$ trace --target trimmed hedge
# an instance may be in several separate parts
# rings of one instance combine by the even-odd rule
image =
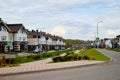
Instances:
[[[92,59],[88,56],[87,55],[83,56],[83,57],[77,54],[69,54],[71,55],[59,56],[52,58],[53,62],[60,62],[71,61],[84,60],[90,60]],[[95,59],[95,58],[94,57],[94,59]]]

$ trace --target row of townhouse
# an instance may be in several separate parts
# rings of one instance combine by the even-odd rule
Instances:
[[[39,32],[38,30],[34,31],[35,30],[30,31],[25,28],[23,24],[9,24],[5,23],[0,17],[0,52],[3,52],[8,51],[8,41],[11,41],[12,42],[12,46],[10,48],[11,50],[16,51],[30,50],[34,50],[36,47],[37,46],[42,49],[44,50],[57,49],[55,48],[61,49],[65,49],[65,39],[64,39],[61,37],[49,34],[47,34],[44,32]]]
[[[46,32],[41,32],[40,30],[40,33],[37,29],[36,31],[34,30],[30,31],[28,31],[28,49],[30,50],[34,50],[36,47],[37,46],[43,50],[50,50],[61,49],[65,49],[65,39],[64,39],[61,37],[49,34],[44,33]]]
[[[101,48],[116,48],[120,49],[120,35],[118,35],[114,38],[106,38],[102,39],[98,42],[95,41],[91,43],[91,46],[94,47],[98,48],[96,47]]]

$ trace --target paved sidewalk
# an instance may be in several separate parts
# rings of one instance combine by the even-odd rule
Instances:
[[[0,68],[0,75],[13,74],[18,73],[31,72],[35,71],[33,72],[38,71],[43,71],[50,70],[61,69],[74,67],[79,66],[91,65],[92,64],[102,63],[105,61],[92,61],[84,60],[78,61],[66,62],[52,63],[47,63],[53,60],[50,58],[47,59],[38,61],[26,63],[19,65],[21,66],[12,67]]]

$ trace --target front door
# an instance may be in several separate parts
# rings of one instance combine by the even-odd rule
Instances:
[[[4,52],[4,47],[6,47],[2,44],[0,44],[0,53]]]

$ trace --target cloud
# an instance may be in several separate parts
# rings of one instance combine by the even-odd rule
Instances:
[[[114,36],[119,35],[120,31],[120,29],[110,30],[112,29],[108,30],[107,29],[107,34],[110,36]]]
[[[114,8],[120,8],[120,3],[115,2],[107,5],[109,6],[107,7]]]
[[[97,2],[101,2],[103,0],[81,0],[83,1],[77,0],[68,0],[70,1],[66,0],[48,0],[48,2],[51,6],[55,6],[61,8],[63,8],[73,6],[71,7],[75,6],[79,6],[77,5],[82,6],[88,4],[94,3]]]
[[[51,34],[57,35],[60,36],[65,36],[67,32],[68,31],[64,28],[66,27],[62,25],[58,25],[56,26],[52,29]]]
[[[87,39],[93,39],[95,35],[94,34],[94,26],[91,25],[86,22],[79,19],[74,19],[70,20],[63,20],[56,24],[58,25],[53,28],[51,33],[54,34],[59,35],[67,39],[67,38],[72,39],[84,39],[82,38]]]
[[[96,17],[100,17],[99,16],[103,18],[103,22],[99,24],[99,36],[102,37],[109,37],[117,35],[120,30],[119,26],[120,24],[120,9],[119,7],[120,1],[116,0],[74,0],[23,0],[0,0],[1,5],[0,6],[0,11],[1,18],[9,23],[21,23],[21,22],[30,29],[32,28],[33,29],[34,27],[44,25],[49,32],[50,32],[51,29],[51,33],[59,35],[64,37],[64,38],[83,39],[93,39],[95,35],[96,31],[96,21],[97,23]]]

